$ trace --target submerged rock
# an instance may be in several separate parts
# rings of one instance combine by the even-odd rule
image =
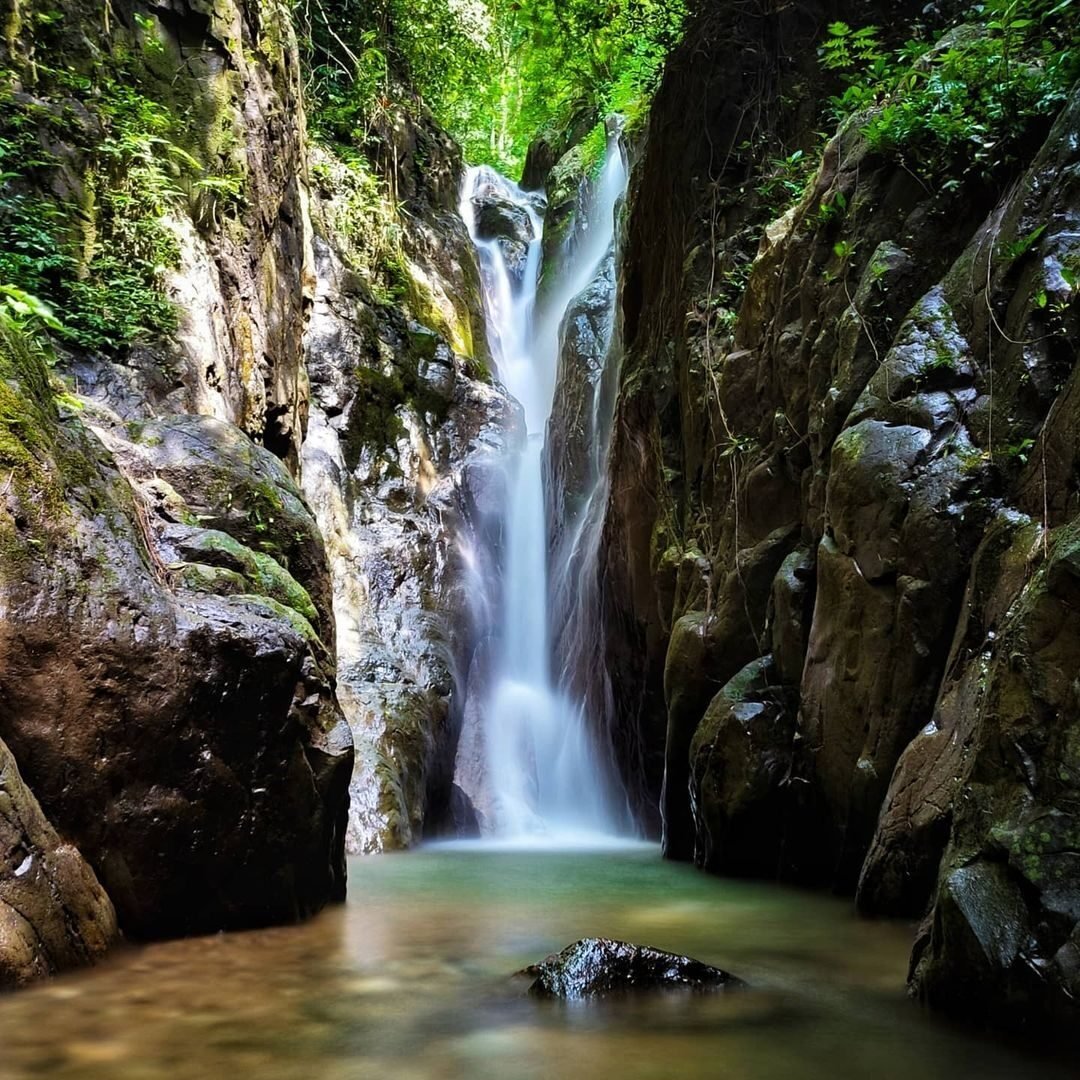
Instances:
[[[533,996],[576,1000],[634,991],[669,989],[707,991],[744,988],[746,983],[724,971],[691,958],[643,946],[602,938],[585,938],[548,957],[539,964],[525,968],[523,974],[537,976],[528,991]]]

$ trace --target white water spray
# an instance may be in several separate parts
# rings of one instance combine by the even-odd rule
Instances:
[[[543,437],[552,406],[563,317],[574,298],[594,280],[613,244],[616,205],[625,190],[627,177],[617,140],[612,138],[602,174],[595,185],[572,251],[562,261],[559,280],[537,313],[537,296],[544,225],[535,198],[487,167],[468,170],[460,210],[478,250],[481,263],[489,343],[500,379],[524,409],[528,439],[517,460],[508,464],[511,474],[503,528],[504,564],[497,626],[477,628],[496,642],[489,676],[479,708],[471,710],[482,726],[485,766],[484,791],[468,791],[484,816],[484,832],[505,839],[580,840],[583,835],[615,835],[621,822],[607,752],[599,752],[582,703],[559,692],[553,680],[549,631],[548,536],[542,475]],[[493,200],[513,210],[532,232],[523,266],[510,266],[503,242],[477,235],[477,205]]]

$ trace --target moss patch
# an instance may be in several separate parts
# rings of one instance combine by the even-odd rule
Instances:
[[[257,593],[287,607],[302,617],[306,623],[318,623],[318,613],[308,593],[285,568],[270,555],[254,551],[227,534],[216,530],[203,530],[185,542],[185,554],[199,556],[201,562],[186,565],[182,571],[185,583],[201,591],[231,594],[238,591]],[[204,572],[210,568],[225,575],[212,581]],[[237,590],[237,577],[244,588]]]
[[[57,417],[43,351],[30,337],[8,322],[0,320],[0,564],[17,567],[23,564],[33,552],[44,548],[49,540],[50,526],[66,512],[65,482],[58,460]]]

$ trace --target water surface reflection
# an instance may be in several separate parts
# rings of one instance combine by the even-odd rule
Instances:
[[[306,925],[124,949],[103,966],[0,999],[0,1076],[146,1080],[220,1077],[295,1080],[490,1078],[616,1077],[620,1079],[710,1076],[719,1080],[833,1080],[1063,1078],[1073,1071],[934,1023],[903,998],[910,927],[856,920],[847,902],[759,884],[722,881],[661,861],[652,848],[580,853],[431,849],[352,862],[349,902]],[[689,954],[733,971],[756,987],[748,994],[618,1001],[573,1007],[528,1000],[507,974],[583,935],[617,936]]]

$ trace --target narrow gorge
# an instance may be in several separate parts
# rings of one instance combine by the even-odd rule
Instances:
[[[657,1076],[997,1078],[1074,1075],[1080,962],[1080,0],[613,0],[317,0],[313,7],[276,0],[0,0],[0,993],[0,1075],[60,1077]]]

